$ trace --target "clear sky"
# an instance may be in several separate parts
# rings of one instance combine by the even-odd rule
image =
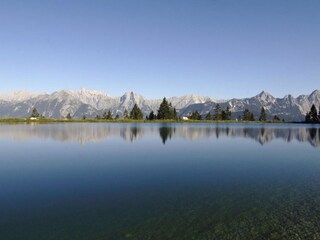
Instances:
[[[37,92],[51,92],[56,90],[85,88],[101,90],[113,96],[117,96],[131,90],[150,98],[191,94],[205,95],[215,98],[247,97],[255,95],[264,90],[279,98],[288,93],[295,95],[307,93],[320,88],[320,0],[314,0],[100,0],[38,0],[0,0],[0,92],[8,92],[18,90],[27,90]]]

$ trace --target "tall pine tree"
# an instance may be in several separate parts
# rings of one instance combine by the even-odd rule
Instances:
[[[247,109],[245,109],[243,113],[243,120],[246,121],[254,121],[255,120],[254,117],[253,113],[252,113]]]
[[[163,100],[158,110],[157,118],[160,119],[164,120],[165,119],[171,119],[172,117],[170,106],[167,100],[165,99],[167,98],[163,98]]]
[[[148,120],[152,120],[151,121],[156,119],[156,117],[154,113],[154,111],[151,111],[148,117]]]
[[[36,108],[33,108],[32,112],[30,117],[36,118],[40,117],[40,115]]]
[[[231,120],[231,111],[228,105],[225,111],[225,120]]]
[[[222,110],[220,104],[216,104],[215,108],[215,112],[214,119],[217,120],[222,120]]]
[[[316,123],[319,122],[320,119],[318,115],[318,112],[314,104],[313,104],[309,112],[308,114],[307,112],[306,119],[305,118],[306,122],[312,123]]]
[[[130,118],[135,120],[139,120],[143,119],[143,114],[141,110],[138,106],[136,103],[130,113]]]
[[[263,106],[261,109],[260,118],[259,116],[259,121],[265,122],[267,120],[265,108]]]

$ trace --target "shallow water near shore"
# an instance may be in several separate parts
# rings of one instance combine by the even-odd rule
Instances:
[[[0,125],[0,141],[1,147],[0,170],[0,239],[13,240],[62,239],[133,239],[137,240],[152,239],[313,239],[320,239],[320,125],[288,124],[216,124],[194,123],[190,124],[132,123],[57,123],[55,124],[34,124]]]

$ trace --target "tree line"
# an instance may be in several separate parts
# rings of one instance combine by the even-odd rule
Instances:
[[[166,98],[163,98],[163,100],[160,105],[158,110],[156,114],[154,111],[151,111],[150,114],[145,117],[146,120],[157,120],[155,119],[164,120],[178,120],[177,109],[172,106],[171,102],[168,102]],[[125,109],[123,115],[123,119],[141,120],[145,119],[142,111],[137,104],[134,104],[133,108],[131,109],[130,114],[127,109]],[[106,111],[101,115],[96,115],[95,119],[98,120],[116,120],[120,118],[121,117],[117,114],[114,118],[110,110],[107,111]],[[38,118],[42,117],[36,108],[33,108],[32,112],[30,116],[30,117],[34,118]],[[69,112],[65,118],[69,120],[73,119],[72,118],[71,114]],[[84,120],[88,118],[84,114],[82,118]]]
[[[176,108],[172,106],[172,102],[168,102],[164,97],[156,113],[152,111],[145,117],[145,119],[150,121],[155,120],[179,120]],[[231,111],[228,105],[226,109],[222,109],[219,103],[214,106],[215,107],[213,111],[209,111],[204,117],[197,111],[192,112],[188,115],[188,119],[195,120],[205,120],[226,121],[231,120]],[[267,121],[267,116],[266,111],[264,107],[262,107],[260,113],[259,118],[255,120],[254,114],[248,109],[244,109],[242,116],[240,114],[236,120],[249,121],[258,121],[263,122]],[[144,119],[144,116],[142,111],[136,103],[134,105],[130,112],[125,108],[123,115],[123,119],[142,120]],[[310,123],[320,123],[320,108],[318,113],[318,111],[314,104],[313,104],[310,110],[306,115],[305,122]],[[110,110],[109,110],[100,115],[96,115],[95,120],[116,120],[120,118],[118,114],[114,117]],[[38,111],[36,108],[33,108],[30,117],[35,118],[45,118]],[[277,115],[274,115],[272,121],[275,122],[284,122],[284,119],[281,120]],[[66,119],[72,119],[71,113],[67,113]],[[87,117],[83,115],[82,119],[85,120]]]
[[[214,115],[213,113],[212,115],[210,111],[206,114],[204,118],[202,118],[201,114],[197,111],[192,112],[189,116],[188,118],[194,120],[209,120],[222,121],[226,121],[231,120],[231,112],[229,106],[224,110],[221,108],[220,104],[216,104],[214,111]],[[241,115],[238,116],[237,120],[248,121],[256,121],[256,120],[253,113],[248,109],[244,109],[244,110],[241,117]],[[262,107],[261,110],[259,117],[257,120],[263,122],[267,121],[267,116],[266,111],[264,107]],[[276,122],[280,121],[284,121],[283,119],[281,120],[280,119],[277,115],[274,115],[272,121]]]

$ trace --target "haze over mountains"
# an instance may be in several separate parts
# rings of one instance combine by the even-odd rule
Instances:
[[[156,112],[162,100],[163,99],[146,99],[137,93],[127,92],[123,95],[119,97],[113,97],[103,92],[92,90],[81,89],[79,90],[63,90],[54,92],[50,94],[45,93],[35,94],[22,91],[8,94],[0,94],[0,118],[26,117],[30,116],[31,112],[34,107],[44,116],[48,118],[65,118],[69,112],[75,118],[82,118],[83,114],[89,118],[93,118],[97,115],[102,115],[104,111],[110,110],[115,117],[118,114],[121,118],[126,108],[129,112],[136,102],[146,116],[152,110]],[[289,94],[281,98],[276,98],[264,91],[257,95],[249,98],[224,100],[218,100],[203,96],[188,95],[179,97],[172,97],[167,98],[178,111],[179,116],[187,116],[192,112],[198,110],[202,116],[206,115],[209,111],[214,115],[214,108],[218,102],[224,110],[228,105],[232,113],[232,119],[235,119],[242,115],[243,110],[248,108],[257,118],[263,105],[266,110],[268,119],[272,119],[274,115],[289,121],[301,121],[305,119],[305,114],[309,111],[312,104],[315,104],[319,109],[320,103],[320,91],[316,90],[308,95],[301,95],[296,98]]]

